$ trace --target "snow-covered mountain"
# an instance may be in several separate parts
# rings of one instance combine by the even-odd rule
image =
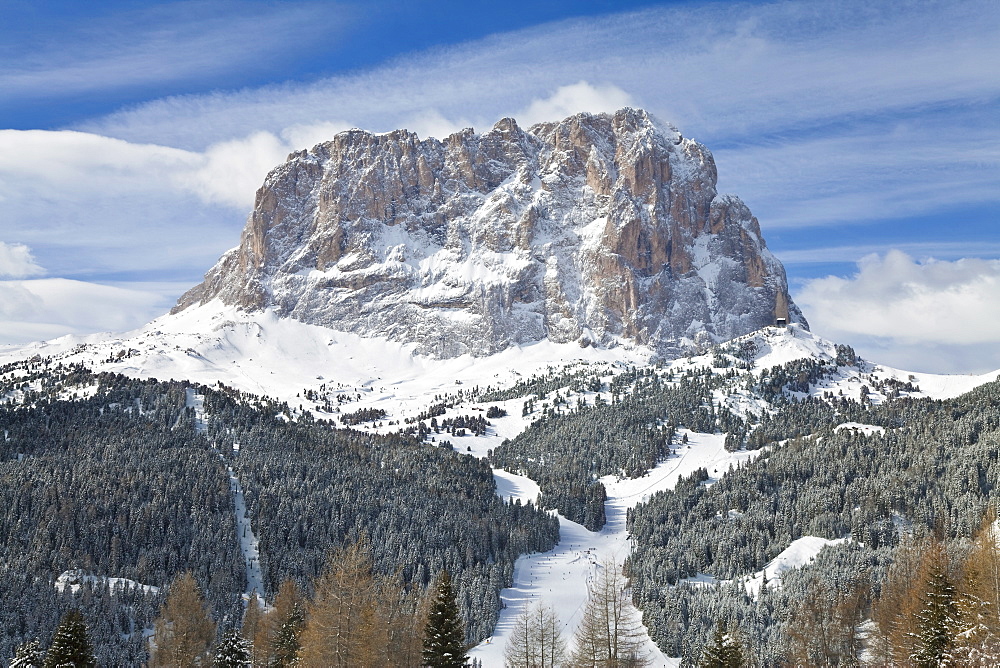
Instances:
[[[216,299],[245,310],[271,309],[279,315],[348,332],[414,344],[417,353],[442,358],[491,355],[512,345],[542,340],[608,346],[624,339],[649,346],[670,357],[688,350],[692,344],[726,340],[774,323],[777,318],[805,324],[804,316],[789,298],[783,266],[766,248],[757,220],[738,197],[716,195],[716,167],[708,149],[641,110],[625,108],[613,114],[581,114],[524,130],[508,117],[480,136],[468,128],[441,141],[401,130],[379,135],[357,130],[340,133],[333,140],[293,154],[270,173],[259,191],[239,246],[223,256],[200,284],[182,297],[173,312]]]
[[[501,408],[484,432],[452,436],[458,452],[491,460],[497,449],[548,418],[625,395],[641,378],[658,377],[663,387],[704,386],[688,417],[704,408],[719,419],[700,431],[682,422],[671,450],[640,478],[600,472],[608,523],[594,532],[560,514],[560,543],[552,550],[519,558],[492,637],[472,651],[487,666],[502,665],[504,646],[519,612],[540,599],[554,605],[569,632],[578,625],[588,581],[609,557],[619,563],[633,550],[625,517],[660,492],[703,470],[705,486],[719,482],[730,467],[748,465],[781,442],[749,443],[766,421],[797,400],[877,406],[900,397],[954,398],[1000,375],[943,376],[895,370],[857,358],[851,349],[813,336],[788,294],[783,268],[764,245],[757,222],[738,198],[715,196],[715,167],[707,149],[640,111],[625,109],[611,115],[581,115],[523,130],[508,118],[483,135],[463,131],[440,142],[400,131],[378,136],[355,130],[292,157],[268,176],[242,239],[170,313],[133,332],[75,337],[0,349],[0,402],[26,406],[43,394],[42,380],[22,381],[37,369],[75,365],[142,378],[168,378],[231,388],[288,404],[282,419],[342,421],[348,413],[378,415],[351,427],[371,433],[395,433],[432,415],[444,421]],[[844,539],[805,535],[790,542],[778,556],[745,572],[747,591],[778,580],[786,569],[809,562],[822,547]],[[539,499],[540,483],[518,473],[494,468],[497,495],[526,502]],[[235,512],[245,560],[254,544],[249,516],[240,495]],[[886,428],[834,415],[833,431],[882,434]],[[745,447],[728,442],[721,415],[743,421]],[[88,396],[90,386],[66,387],[54,399],[71,402]],[[677,665],[647,639],[646,650],[653,665]],[[187,389],[188,406],[205,427],[194,387]],[[247,566],[248,593],[261,580]],[[792,322],[787,328],[770,326],[780,317]],[[230,485],[240,485],[229,468]]]

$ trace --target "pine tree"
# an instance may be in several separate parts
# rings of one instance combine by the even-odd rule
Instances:
[[[202,664],[206,661],[216,630],[215,624],[209,617],[205,602],[191,572],[187,571],[179,576],[171,583],[166,600],[155,623],[155,639],[156,647],[151,662],[153,666],[187,667]]]
[[[424,636],[422,657],[425,665],[431,668],[460,668],[465,666],[468,658],[463,625],[459,615],[455,597],[448,572],[444,571],[438,581],[435,598],[430,610]]]
[[[79,611],[75,609],[65,614],[62,619],[46,656],[44,664],[44,668],[61,668],[69,666],[73,668],[96,668],[97,664],[87,632],[87,627]]]
[[[919,666],[929,668],[939,666],[949,658],[955,640],[954,633],[959,625],[959,614],[956,602],[956,589],[948,578],[944,565],[936,560],[930,564],[929,572],[924,582],[924,593],[918,597],[922,604],[915,616],[917,630],[914,634],[915,646],[909,658]]]
[[[705,647],[699,664],[700,668],[741,668],[745,661],[742,650],[732,637],[721,624],[716,624],[712,642]]]
[[[45,657],[37,640],[30,640],[18,646],[16,650],[14,658],[9,668],[43,668]]]
[[[213,665],[217,668],[249,668],[252,664],[251,644],[235,628],[224,634],[216,650]],[[256,605],[255,601],[251,601],[251,605]]]
[[[282,668],[296,664],[301,649],[300,638],[305,623],[303,614],[298,603],[294,603],[291,611],[279,628],[273,642],[273,658],[270,665],[274,668]]]

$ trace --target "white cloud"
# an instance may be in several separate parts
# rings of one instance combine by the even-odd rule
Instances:
[[[8,244],[0,241],[0,275],[15,278],[20,278],[43,274],[45,269],[36,264],[29,248],[22,244]]]
[[[0,321],[4,321],[0,333],[0,344],[15,344],[47,339],[69,333],[82,334],[104,331],[125,331],[139,326],[169,310],[172,300],[169,295],[149,289],[132,289],[57,278],[20,281],[0,281]]]
[[[538,122],[562,119],[580,112],[588,112],[592,113],[609,112],[634,104],[632,97],[626,92],[614,85],[592,85],[584,80],[574,84],[559,87],[550,97],[532,100],[525,110],[518,113],[515,117],[523,127],[527,127]]]
[[[866,356],[873,360],[915,371],[986,371],[1000,367],[1000,260],[963,259],[952,261],[926,260],[918,261],[896,249],[883,255],[868,255],[858,263],[858,272],[848,279],[831,276],[810,281],[793,297],[806,314],[814,331],[830,339],[855,345],[864,355],[867,348],[877,352]]]
[[[201,197],[205,202],[215,202],[247,210],[252,206],[254,192],[259,188],[268,172],[275,166],[283,162],[290,151],[288,144],[269,132],[257,132],[246,138],[222,142],[209,146],[205,152],[199,155],[201,165],[192,170],[180,172],[175,176],[176,182],[180,187],[189,189]]]

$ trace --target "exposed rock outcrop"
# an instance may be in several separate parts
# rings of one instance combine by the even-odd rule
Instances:
[[[624,108],[613,114],[581,114],[524,130],[508,117],[480,136],[468,128],[439,141],[400,130],[381,135],[352,129],[308,150],[296,152],[266,177],[238,247],[224,255],[201,284],[182,296],[175,310],[216,298],[246,309],[274,308],[281,315],[338,329],[416,343],[416,351],[440,357],[490,354],[511,345],[543,339],[612,345],[624,339],[651,346],[668,355],[684,352],[694,341],[725,340],[782,319],[805,323],[789,297],[783,267],[764,245],[757,220],[737,197],[717,197],[715,164],[709,150],[640,110]]]

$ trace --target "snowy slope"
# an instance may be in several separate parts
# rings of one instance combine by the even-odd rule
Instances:
[[[444,418],[486,409],[485,405],[469,402],[465,393],[476,387],[504,388],[534,375],[561,369],[595,369],[606,378],[634,365],[642,366],[652,359],[651,350],[636,346],[598,348],[544,341],[508,349],[489,357],[463,356],[442,361],[412,354],[412,347],[382,339],[361,337],[274,316],[271,312],[245,313],[215,302],[161,318],[128,334],[73,337],[0,350],[0,365],[41,355],[66,363],[80,363],[99,371],[113,371],[140,378],[181,379],[207,384],[220,382],[238,389],[286,401],[296,410],[310,410],[320,417],[338,417],[319,408],[328,400],[345,412],[372,407],[386,410],[385,419],[358,428],[389,432],[446,396],[454,404]],[[679,478],[705,466],[712,481],[755,453],[725,451],[724,435],[687,433],[689,443],[642,478],[632,480],[602,479],[608,491],[606,527],[596,534],[560,517],[561,543],[548,553],[523,556],[516,564],[515,585],[501,593],[505,605],[493,638],[472,651],[487,666],[500,666],[511,624],[524,607],[539,599],[553,606],[569,638],[580,618],[588,580],[608,557],[621,564],[631,551],[625,529],[625,512],[655,492],[673,487]],[[718,404],[743,415],[758,415],[769,406],[747,389],[746,378],[761,378],[770,368],[798,360],[819,360],[830,366],[830,372],[809,389],[810,394],[832,393],[859,398],[865,386],[872,403],[888,400],[889,380],[910,384],[901,394],[945,399],[997,378],[998,372],[977,376],[940,376],[910,373],[862,361],[836,367],[838,347],[796,326],[763,329],[696,356],[678,359],[663,365],[660,373],[681,373],[723,362],[730,366],[715,368],[720,373],[736,368],[739,374],[717,393]],[[452,438],[457,450],[483,458],[505,438],[512,438],[524,430],[535,416],[522,416],[523,398],[489,403],[506,409],[507,416],[493,419],[486,435]],[[802,539],[764,569],[770,582],[784,569],[807,562],[823,545]],[[498,495],[526,500],[536,500],[540,489],[532,480],[506,472],[495,471]],[[246,516],[238,511],[242,546],[248,561],[248,580],[260,582],[259,566],[254,563],[255,540]],[[648,651],[655,665],[675,665],[675,661],[664,657],[650,642]],[[730,353],[741,349],[753,351],[735,368]],[[762,574],[746,574],[748,589],[758,585]],[[325,401],[309,401],[304,397],[307,390],[323,395]],[[188,399],[197,411],[199,398],[192,390]],[[866,425],[846,424],[842,428],[869,429]],[[17,390],[5,399],[19,401]]]

